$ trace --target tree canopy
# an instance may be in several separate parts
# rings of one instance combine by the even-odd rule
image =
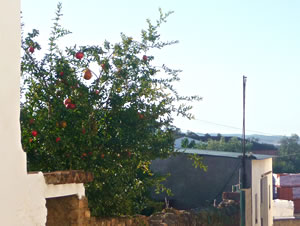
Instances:
[[[193,140],[189,142],[188,138],[183,139],[181,144],[183,148],[193,148],[203,150],[211,150],[229,152],[242,152],[242,141],[236,137],[232,137],[226,141],[225,137],[220,136],[219,140],[208,139],[208,141],[206,142],[201,142],[197,143]],[[247,142],[246,145],[246,149],[247,151],[251,150],[252,144],[251,142]]]
[[[35,39],[39,34],[38,30],[34,30],[22,39],[23,54],[21,66],[23,84],[22,88],[21,119],[22,141],[23,149],[27,152],[28,164],[28,169],[34,171],[49,171],[73,169],[81,169],[92,172],[95,178],[93,182],[86,185],[86,191],[91,209],[94,215],[106,216],[141,213],[157,207],[149,197],[150,188],[155,187],[156,191],[169,191],[160,183],[166,178],[155,174],[149,168],[152,159],[169,157],[174,152],[174,113],[192,119],[188,102],[201,99],[197,96],[180,96],[173,86],[174,82],[178,82],[180,70],[168,68],[165,64],[158,66],[153,64],[154,56],[151,50],[163,48],[177,43],[177,41],[161,41],[158,30],[172,12],[164,13],[160,10],[160,18],[153,24],[149,19],[147,29],[141,31],[141,39],[136,39],[121,33],[121,41],[115,44],[105,40],[104,45],[91,45],[67,47],[63,51],[58,45],[58,40],[71,33],[60,25],[61,11],[61,4],[59,4],[49,40],[48,50],[43,49]],[[37,56],[37,51],[41,51],[42,58]]]
[[[276,158],[273,164],[273,171],[276,173],[300,173],[300,143],[299,145],[300,140],[299,136],[296,134],[294,134],[289,137],[284,137],[280,142],[279,154],[278,158]]]

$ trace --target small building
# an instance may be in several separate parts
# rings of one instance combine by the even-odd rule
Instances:
[[[154,195],[155,199],[163,201],[167,197],[171,206],[178,209],[192,209],[204,207],[208,204],[212,204],[214,200],[221,201],[221,196],[223,192],[231,192],[233,188],[240,184],[242,161],[242,155],[241,153],[191,149],[179,149],[176,155],[167,159],[158,159],[152,162],[151,168],[155,172],[164,175],[170,173],[165,184],[171,190],[174,195],[169,197],[164,194]],[[246,167],[246,183],[243,192],[246,201],[245,204],[246,225],[261,226],[273,225],[272,206],[272,202],[273,196],[272,191],[272,156],[268,155],[247,155],[245,163]],[[189,157],[189,155],[203,156],[203,164],[207,166],[207,172],[193,166],[193,162]]]
[[[300,214],[300,173],[293,174],[287,173],[284,173],[280,174],[274,174],[275,181],[275,185],[274,185],[277,191],[277,198],[282,200],[286,200],[293,201],[294,203],[294,212],[297,216],[298,215]]]

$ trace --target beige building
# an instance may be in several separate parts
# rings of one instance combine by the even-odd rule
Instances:
[[[246,226],[273,226],[273,195],[272,172],[272,158],[270,157],[268,158],[263,158],[251,159],[251,186],[245,190],[246,204],[245,202],[246,218]]]

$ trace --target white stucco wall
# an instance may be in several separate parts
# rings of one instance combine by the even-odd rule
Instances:
[[[83,184],[54,186],[46,185],[42,173],[27,175],[26,160],[26,155],[23,151],[21,145],[21,138],[19,118],[20,112],[20,52],[21,48],[20,19],[20,0],[0,0],[0,47],[1,51],[0,58],[0,150],[0,177],[1,181],[0,190],[0,226],[45,226],[47,213],[45,196],[58,197],[56,196],[76,194],[80,197],[84,195],[84,189]]]
[[[85,189],[83,183],[77,183],[79,184],[73,183],[69,184],[65,184],[53,185],[47,185],[45,189],[45,193],[44,197],[47,198],[59,197],[73,195],[77,195],[80,200],[84,195],[85,197]]]
[[[38,225],[38,226],[42,225],[44,226],[46,223],[47,215],[46,202],[45,195],[46,185],[44,177],[42,173],[40,172],[41,173],[27,175],[27,182],[25,186],[23,187],[27,188],[27,194],[25,198],[27,198],[25,200],[26,206],[24,206],[24,214],[26,214],[26,217],[30,219],[31,220],[28,222],[28,226],[30,222],[33,225]]]
[[[47,185],[45,182],[44,175],[41,172],[33,174],[28,174],[27,179],[27,183],[25,187],[28,192],[25,200],[26,206],[24,206],[25,213],[31,222],[27,225],[32,225],[36,226],[45,225],[47,216],[46,202],[46,198],[52,198],[73,195],[77,195],[80,200],[85,194],[85,189],[83,183],[75,183],[67,184],[51,185],[53,184]],[[1,218],[0,220],[0,226],[1,224]]]
[[[274,200],[273,201],[273,217],[276,218],[290,218],[294,217],[294,203],[293,201],[285,200],[276,199]]]
[[[261,212],[260,207],[261,203],[260,182],[263,175],[266,174],[267,180],[268,185],[270,185],[271,192],[270,193],[270,199],[271,203],[269,211],[268,219],[269,225],[267,226],[272,226],[273,224],[273,208],[272,201],[273,197],[272,190],[273,192],[272,183],[272,171],[272,158],[267,158],[269,159],[259,160],[252,160],[252,167],[251,171],[252,175],[251,182],[252,180],[252,224],[255,226],[260,226],[261,224]],[[256,225],[255,221],[255,194],[257,194],[257,217],[258,221]]]
[[[1,51],[0,58],[0,127],[0,176],[1,180],[0,193],[0,225],[11,226],[35,226],[45,225],[47,211],[45,205],[45,199],[39,189],[38,180],[33,180],[27,176],[26,161],[26,156],[21,147],[21,138],[19,118],[20,113],[20,93],[19,89],[20,85],[20,46],[21,42],[20,37],[20,0],[0,0],[0,47]],[[39,180],[44,180],[40,174]]]
[[[26,184],[26,156],[21,147],[20,136],[19,111],[19,106],[20,96],[19,92],[20,80],[20,4],[20,0],[0,0],[0,47],[1,51],[0,58],[0,142],[0,176],[1,180],[0,199],[0,213],[1,225],[17,226],[30,224],[26,223],[29,219],[24,211],[25,204],[24,200],[27,190],[24,185]]]

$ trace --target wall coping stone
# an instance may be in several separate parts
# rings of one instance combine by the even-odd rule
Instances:
[[[86,172],[82,170],[69,170],[65,171],[58,171],[43,173],[45,180],[46,184],[55,184],[53,185],[62,184],[81,183],[85,183],[92,182],[93,180],[93,174],[89,172]],[[36,172],[29,172],[29,174],[34,174],[38,172]]]

